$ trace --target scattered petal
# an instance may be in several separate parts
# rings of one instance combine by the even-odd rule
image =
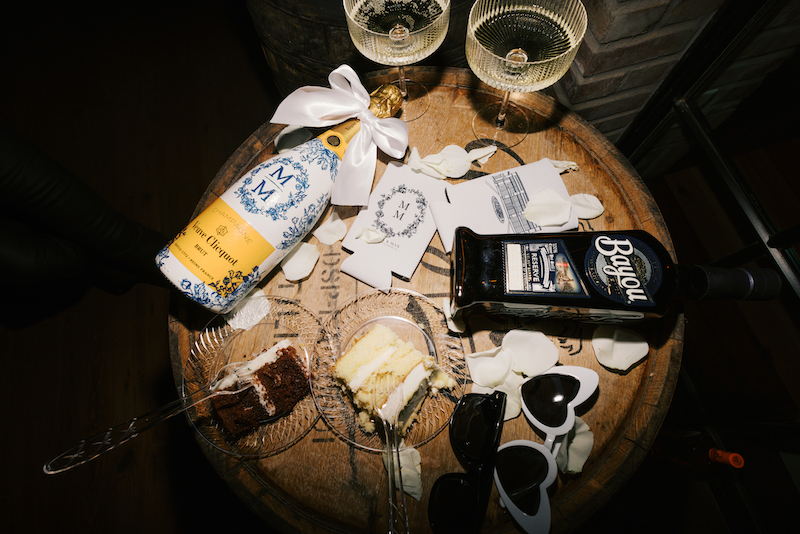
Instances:
[[[463,333],[465,330],[465,325],[462,319],[455,320],[452,316],[452,311],[449,298],[443,298],[442,302],[442,306],[445,316],[449,330],[459,333]]]
[[[571,196],[570,198],[577,212],[578,218],[587,220],[596,218],[604,213],[604,207],[597,197],[589,194],[580,193]]]
[[[556,462],[560,470],[566,474],[576,474],[581,472],[592,450],[594,441],[594,437],[588,425],[581,418],[576,417],[574,426],[563,439],[562,444],[556,456]]]
[[[466,360],[473,382],[472,391],[478,393],[490,393],[497,390],[506,393],[507,399],[505,421],[519,416],[521,410],[520,387],[526,377],[539,375],[553,367],[558,361],[558,349],[549,338],[539,331],[517,329],[506,333],[500,347],[467,355]]]
[[[496,147],[484,147],[467,152],[464,148],[456,145],[448,145],[437,154],[428,155],[424,158],[420,158],[419,153],[416,147],[412,147],[408,161],[408,166],[414,170],[438,179],[463,177],[467,172],[474,161],[479,159],[483,163],[496,151]]]
[[[270,302],[261,288],[256,288],[249,296],[241,301],[232,311],[225,315],[226,320],[233,329],[248,330],[257,324],[269,313],[270,307]]]
[[[569,161],[553,160],[549,158],[544,158],[551,162],[551,163],[560,174],[562,174],[568,171],[579,171],[579,166],[575,162]]]
[[[364,241],[371,244],[376,244],[382,242],[386,238],[386,234],[372,227],[363,227],[360,231],[356,238]]]
[[[411,447],[400,450],[400,470],[404,492],[419,501],[422,496],[421,463],[421,456],[418,449]],[[384,468],[388,470],[388,458],[385,452],[383,454]],[[399,484],[400,478],[396,471],[395,476],[395,481]],[[401,448],[405,443],[401,442]]]
[[[507,332],[502,341],[502,349],[511,355],[511,370],[517,373],[521,373],[527,376],[535,376],[543,373],[555,365],[558,361],[558,349],[552,341],[543,333],[539,331],[518,329]]]
[[[484,393],[488,394],[496,391],[500,391],[506,393],[506,408],[504,416],[504,422],[518,417],[521,413],[521,398],[520,387],[524,380],[522,376],[512,372],[507,375],[505,382],[493,388],[473,384],[472,393]]]
[[[466,358],[470,375],[474,383],[480,385],[491,388],[497,387],[504,382],[511,369],[511,363],[510,354],[498,347],[486,351],[478,352],[467,355]]]
[[[572,207],[572,203],[564,198],[558,193],[551,189],[544,189],[533,195],[526,206],[523,214],[526,219],[540,226],[561,226],[569,222]]]
[[[343,239],[347,233],[347,227],[345,222],[341,220],[341,219],[336,211],[332,211],[330,217],[317,228],[312,234],[322,243],[326,245],[332,245],[336,242]]]
[[[488,160],[497,150],[497,146],[493,145],[488,146],[474,149],[468,152],[468,157],[472,162],[477,161],[481,164],[485,164]]]
[[[443,159],[443,163],[440,164],[441,172],[446,176],[452,178],[460,177],[465,175],[471,166],[472,162],[466,150],[459,146],[455,145],[447,145],[439,154]]]
[[[289,281],[298,281],[303,279],[310,275],[320,255],[316,246],[308,243],[302,243],[293,249],[281,262],[281,268],[288,282]]]
[[[429,155],[424,162],[420,157],[416,147],[412,147],[407,164],[414,171],[423,173],[437,179],[444,179],[446,177],[438,168],[444,158],[435,158]]]
[[[649,351],[649,346],[644,337],[634,331],[618,327],[605,325],[599,327],[594,331],[592,342],[596,357],[599,363],[608,368],[626,371],[645,357]]]

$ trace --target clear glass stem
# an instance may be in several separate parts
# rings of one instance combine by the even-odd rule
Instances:
[[[408,100],[408,92],[406,84],[406,79],[404,66],[398,66],[399,72],[399,87],[404,99]]]
[[[495,120],[496,125],[498,128],[502,128],[505,125],[508,106],[509,105],[511,92],[510,91],[506,91],[503,98],[498,114]]]

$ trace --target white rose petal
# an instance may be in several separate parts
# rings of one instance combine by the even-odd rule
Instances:
[[[509,331],[502,340],[503,351],[509,353],[512,361],[511,370],[517,373],[522,373],[528,376],[535,376],[543,373],[555,365],[558,361],[558,349],[552,341],[543,333],[539,331],[518,329]]]
[[[548,160],[555,168],[560,174],[562,174],[568,171],[578,171],[579,167],[576,163],[571,161],[553,160],[549,158],[543,158]]]
[[[499,347],[485,351],[470,354],[466,356],[466,360],[471,377],[474,383],[485,387],[492,388],[496,387],[503,383],[510,371],[511,365],[511,361],[508,352],[503,351]]]
[[[445,316],[449,330],[459,333],[463,333],[465,330],[465,325],[462,319],[454,320],[452,316],[452,311],[449,298],[443,298],[442,302],[442,306]]]
[[[544,189],[533,195],[524,209],[523,214],[526,219],[540,226],[560,226],[566,224],[569,220],[572,208],[572,203],[564,198],[556,192],[550,189]]]
[[[472,161],[465,149],[456,145],[448,145],[438,154],[443,157],[446,165],[442,170],[443,174],[448,177],[453,178],[464,176],[470,168]]]
[[[496,146],[484,147],[467,152],[464,148],[456,145],[448,145],[437,154],[432,154],[420,159],[419,153],[416,147],[412,147],[408,161],[408,166],[412,169],[438,179],[462,177],[467,173],[473,161],[480,160],[483,164],[496,150]]]
[[[386,234],[372,227],[363,227],[355,238],[360,239],[370,244],[375,244],[380,243],[386,238]]]
[[[478,148],[468,151],[468,157],[470,161],[477,161],[481,164],[485,164],[488,160],[497,150],[497,146],[493,145],[484,147]]]
[[[326,245],[332,245],[346,236],[347,232],[347,227],[345,222],[341,220],[337,212],[333,211],[328,219],[324,222],[316,229],[314,230],[313,235],[322,243]]]
[[[416,448],[410,447],[400,451],[400,470],[404,492],[419,501],[422,495],[421,464],[421,456],[419,452]],[[383,454],[384,468],[388,470],[388,458],[386,453]],[[396,470],[395,475],[396,484],[401,482]],[[401,441],[401,448],[405,443]]]
[[[594,437],[588,425],[581,418],[576,417],[574,426],[563,439],[562,444],[556,457],[556,462],[559,469],[566,474],[576,474],[581,472],[592,450],[594,441]]]
[[[506,393],[506,408],[504,416],[504,422],[513,419],[519,416],[521,412],[521,398],[520,387],[525,378],[516,373],[510,372],[503,383],[493,388],[473,384],[472,393],[479,393],[490,394],[497,390]]]
[[[320,255],[316,246],[308,243],[302,243],[293,249],[281,262],[281,268],[285,276],[288,281],[298,281],[303,279],[310,275]]]
[[[600,216],[604,211],[604,207],[598,198],[593,195],[582,193],[571,195],[570,198],[576,211],[578,218],[589,220]]]
[[[596,357],[599,363],[608,368],[626,371],[645,357],[649,351],[649,346],[645,339],[638,333],[624,328],[609,326],[600,326],[594,331],[592,342]]]
[[[412,170],[423,173],[434,178],[441,179],[446,178],[445,174],[438,168],[443,165],[444,157],[429,156],[423,161],[420,157],[416,147],[412,147],[407,164]]]

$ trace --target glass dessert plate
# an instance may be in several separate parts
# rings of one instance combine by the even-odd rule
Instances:
[[[223,316],[217,316],[198,335],[183,370],[182,395],[188,395],[212,381],[225,365],[248,360],[280,341],[288,338],[301,356],[308,363],[315,348],[322,329],[321,321],[312,312],[293,300],[269,295],[270,310],[258,324],[247,330],[235,329],[228,325]],[[242,457],[265,457],[287,449],[308,433],[320,416],[311,395],[307,395],[289,413],[266,421],[254,429],[235,438],[224,429],[214,411],[211,401],[202,402],[185,413],[198,433],[212,446],[226,453]]]
[[[461,339],[448,330],[443,310],[427,297],[409,290],[393,289],[367,291],[356,296],[333,312],[324,323],[320,343],[328,346],[318,348],[311,361],[311,392],[322,418],[335,433],[354,446],[371,451],[385,451],[386,447],[378,424],[375,432],[367,432],[359,425],[357,409],[345,387],[333,375],[333,367],[338,359],[356,340],[378,324],[382,324],[393,330],[398,337],[413,344],[420,352],[433,356],[440,368],[455,379],[456,385],[452,390],[440,390],[437,395],[428,394],[418,412],[417,417],[403,437],[405,447],[414,447],[424,444],[437,435],[448,423],[458,399],[464,394],[467,372]]]

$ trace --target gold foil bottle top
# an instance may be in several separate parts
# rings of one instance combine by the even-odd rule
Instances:
[[[378,118],[388,118],[392,117],[398,113],[402,105],[403,97],[399,87],[392,84],[384,84],[379,87],[370,94],[370,100],[369,110]]]

